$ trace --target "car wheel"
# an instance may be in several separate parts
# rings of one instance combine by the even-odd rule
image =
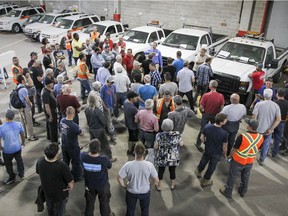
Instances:
[[[19,33],[21,30],[21,28],[19,24],[13,24],[12,28],[12,32],[17,33]]]
[[[66,43],[65,45],[66,38],[63,38],[61,39],[60,48],[64,50],[65,48],[66,50]]]

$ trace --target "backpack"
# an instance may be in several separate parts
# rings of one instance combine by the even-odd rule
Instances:
[[[18,88],[16,86],[15,90],[14,88],[10,94],[10,107],[12,106],[13,108],[18,109],[24,108],[26,107],[25,103],[22,102],[19,97],[19,93],[18,93],[20,89],[24,88],[26,87],[22,86]]]

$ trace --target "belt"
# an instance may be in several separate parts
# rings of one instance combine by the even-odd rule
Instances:
[[[145,131],[141,129],[139,130],[146,133],[154,133],[154,130],[153,132],[147,131]]]

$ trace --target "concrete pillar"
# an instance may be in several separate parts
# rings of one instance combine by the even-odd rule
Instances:
[[[121,14],[121,0],[114,0],[114,9],[113,13],[116,14]]]
[[[238,35],[241,36],[243,36],[249,29],[250,22],[252,18],[253,14],[253,6],[254,2],[250,0],[244,0],[243,5],[241,16],[239,27]]]

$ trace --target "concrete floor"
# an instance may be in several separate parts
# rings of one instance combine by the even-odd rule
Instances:
[[[150,216],[172,216],[176,215],[181,216],[201,215],[214,216],[220,215],[223,216],[245,215],[254,216],[272,216],[276,215],[283,216],[288,215],[288,174],[287,170],[288,164],[288,158],[282,156],[278,159],[267,158],[265,162],[265,166],[261,167],[255,162],[250,178],[249,191],[244,199],[238,195],[236,190],[233,191],[233,199],[227,199],[220,194],[219,189],[226,181],[229,168],[229,164],[224,160],[220,162],[213,176],[214,185],[210,188],[202,189],[199,182],[194,173],[194,171],[201,157],[194,144],[200,125],[200,118],[195,118],[188,121],[183,137],[185,145],[181,150],[181,163],[177,170],[177,185],[174,191],[169,190],[169,176],[166,170],[166,172],[161,194],[152,188],[151,193]],[[25,165],[25,179],[9,186],[3,185],[3,180],[7,178],[5,167],[0,167],[0,216],[14,216],[18,215],[27,216],[39,215],[44,216],[48,213],[38,213],[34,202],[36,198],[37,188],[40,183],[39,177],[35,173],[35,164],[39,157],[43,155],[44,146],[49,143],[46,140],[45,119],[43,114],[36,114],[36,120],[41,123],[40,127],[34,128],[35,133],[40,139],[36,142],[28,142],[23,150],[23,157]],[[109,172],[112,196],[110,204],[113,211],[116,215],[125,216],[125,192],[117,183],[116,178],[119,170],[125,162],[134,158],[126,156],[127,144],[127,131],[117,135],[117,145],[112,147],[113,155],[119,158]],[[15,50],[22,66],[26,66],[29,60],[29,55],[31,51],[36,51],[40,52],[40,43],[31,43],[29,39],[25,39],[23,34],[0,33],[0,49],[2,53],[9,50]],[[84,191],[84,186],[83,181],[75,184],[74,189],[71,193],[67,206],[67,215],[76,216],[83,215],[83,211],[85,206]],[[4,89],[3,85],[0,85],[0,96],[1,100],[0,105],[0,117],[4,119],[4,111],[8,108],[9,98],[9,94],[14,85],[9,78],[8,83],[8,89]],[[86,120],[82,111],[80,114],[80,126],[87,132]],[[84,137],[79,139],[81,147],[89,142],[89,138],[88,132]],[[76,81],[73,85],[73,89],[79,94],[79,85]],[[99,215],[98,201],[95,205],[95,215]],[[240,133],[244,130],[245,126],[241,125]],[[140,215],[139,206],[135,215]],[[235,188],[239,187],[239,180],[238,178]],[[118,120],[124,119],[122,114]],[[40,59],[44,58],[40,54]]]

